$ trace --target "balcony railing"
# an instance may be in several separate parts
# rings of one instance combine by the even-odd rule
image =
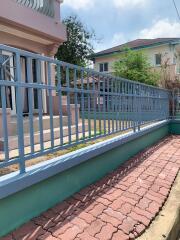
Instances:
[[[38,11],[38,12],[50,17],[54,17],[55,12],[54,9],[54,0],[15,0],[18,4],[25,5],[23,6],[28,7],[37,11]]]

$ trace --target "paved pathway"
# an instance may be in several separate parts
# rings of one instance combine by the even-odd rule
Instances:
[[[180,167],[180,137],[173,136],[150,148],[132,158],[124,165],[98,182],[84,189],[62,203],[45,212],[40,216],[32,220],[6,237],[1,240],[58,240],[124,240],[133,239],[142,233],[150,224],[160,210],[168,195]]]

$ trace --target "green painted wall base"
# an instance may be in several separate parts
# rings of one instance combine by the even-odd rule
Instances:
[[[0,236],[2,236],[13,230],[29,220],[55,205],[57,203],[65,199],[81,189],[86,186],[98,180],[121,165],[124,162],[145,148],[155,143],[162,138],[169,134],[169,127],[170,126],[166,125],[162,127],[136,139],[122,145],[88,161],[41,182],[15,194],[1,200],[0,201]]]
[[[171,134],[180,135],[180,120],[175,120],[177,121],[172,121],[169,125],[169,131]]]

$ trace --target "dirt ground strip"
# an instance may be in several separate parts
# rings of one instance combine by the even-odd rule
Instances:
[[[33,219],[1,240],[79,240],[123,240],[134,239],[142,234],[148,227],[159,212],[166,200],[180,168],[180,136],[170,136],[152,147],[145,150],[128,161],[115,171],[109,174],[101,180],[80,191],[73,196],[37,217]]]

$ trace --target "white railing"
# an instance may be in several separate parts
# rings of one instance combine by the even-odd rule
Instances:
[[[54,17],[54,0],[15,0],[17,3],[30,8],[35,10],[45,15],[50,17]]]

